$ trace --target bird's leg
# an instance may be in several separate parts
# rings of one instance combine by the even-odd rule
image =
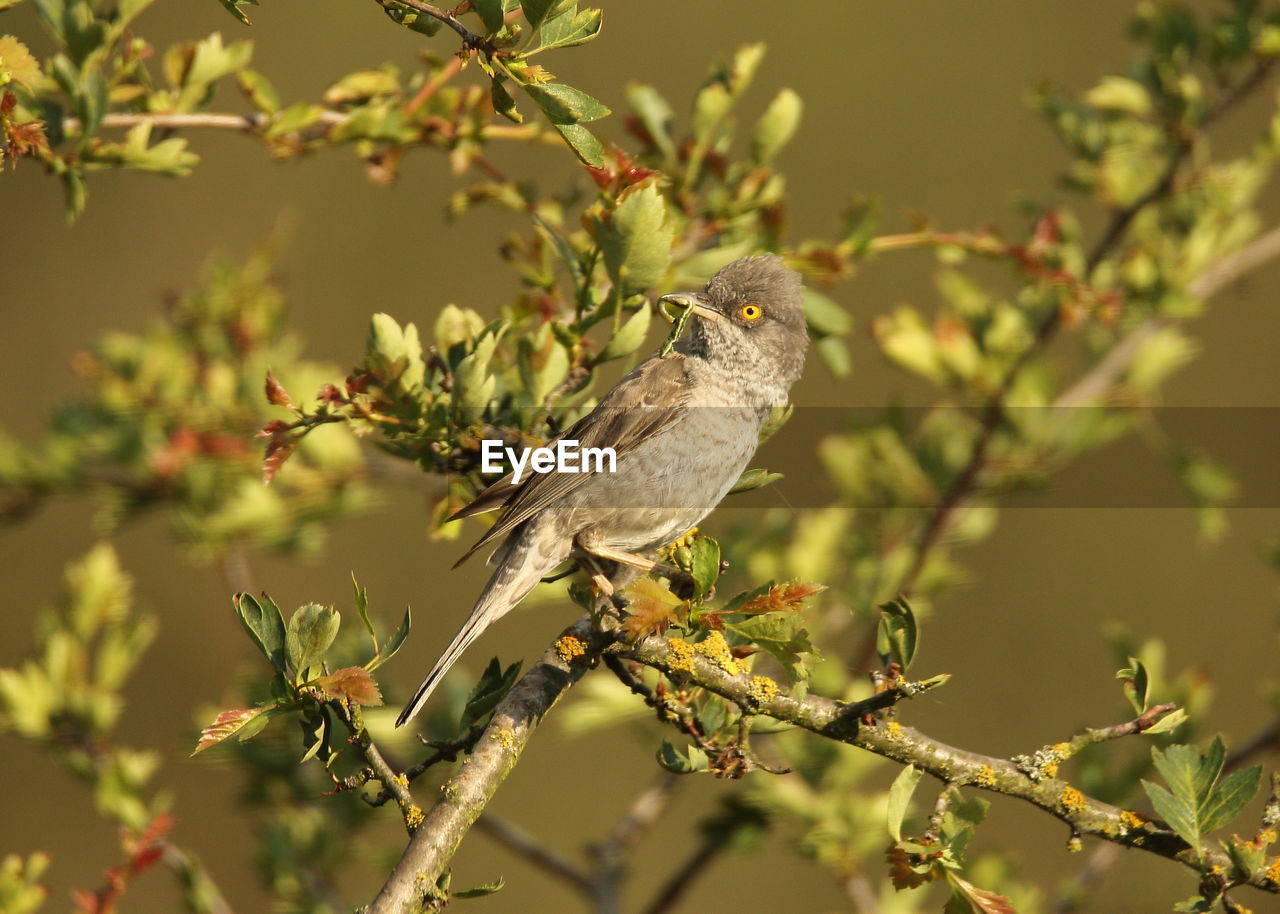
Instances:
[[[610,598],[614,597],[615,589],[608,577],[594,560],[590,554],[584,552],[579,561],[590,577],[598,592]]]
[[[591,555],[609,560],[666,578],[672,583],[674,592],[683,598],[691,597],[693,583],[691,577],[685,572],[679,569],[653,560],[640,555],[610,548],[602,545],[594,545],[588,550],[585,546],[581,547]]]

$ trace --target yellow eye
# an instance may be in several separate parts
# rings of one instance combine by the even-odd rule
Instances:
[[[763,312],[762,308],[755,304],[746,304],[741,307],[738,312],[739,318],[746,321],[751,322],[758,320],[763,316]]]

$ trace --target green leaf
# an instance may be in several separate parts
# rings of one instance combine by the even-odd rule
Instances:
[[[491,659],[480,679],[471,692],[464,706],[461,718],[461,725],[465,729],[482,719],[492,711],[515,683],[523,663],[519,662],[511,664],[504,671],[496,657]]]
[[[627,100],[642,125],[663,157],[668,161],[673,161],[675,157],[675,145],[672,133],[674,114],[668,102],[656,89],[646,84],[632,83],[626,89]]]
[[[1172,732],[1189,719],[1187,712],[1183,708],[1178,708],[1166,714],[1154,725],[1143,731],[1144,735],[1154,735]]]
[[[264,593],[261,604],[249,594],[237,594],[233,599],[233,604],[239,619],[247,632],[273,666],[282,673],[286,671],[285,654],[286,628],[278,606]]]
[[[918,626],[909,604],[903,597],[880,605],[880,622],[877,643],[877,648],[883,663],[895,662],[900,666],[903,673],[907,671],[916,653],[918,646]]]
[[[496,113],[516,123],[523,123],[524,117],[518,110],[515,100],[507,90],[504,84],[506,80],[501,77],[491,80],[491,101]]]
[[[252,5],[256,6],[259,5],[259,0],[218,0],[227,11],[244,25],[250,25],[251,21],[247,16],[240,8],[241,6]]]
[[[481,897],[496,893],[505,887],[505,879],[500,877],[493,882],[469,889],[450,893],[450,897],[456,899],[463,899]]]
[[[377,656],[366,666],[370,671],[374,670],[391,659],[398,651],[408,636],[411,626],[411,610],[407,607],[401,623],[386,641],[382,645]]]
[[[752,156],[756,162],[766,163],[772,160],[777,154],[793,137],[799,125],[803,111],[803,103],[799,95],[789,88],[784,88],[778,92],[755,127],[751,140]]]
[[[887,825],[889,833],[895,842],[902,840],[901,830],[902,824],[910,805],[911,798],[924,772],[913,765],[908,765],[897,776],[890,788],[887,800]]]
[[[815,348],[831,373],[838,378],[846,377],[851,373],[852,363],[848,348],[842,339],[832,336],[819,338],[815,343]]]
[[[596,38],[602,28],[602,10],[596,9],[576,10],[571,4],[562,12],[544,23],[539,37],[540,45],[525,56],[530,56],[547,50],[582,45]]]
[[[667,224],[665,201],[653,181],[647,181],[628,190],[613,212],[610,221],[601,227],[598,240],[601,246],[606,268],[623,298],[644,292],[660,280],[670,264],[673,229]]]
[[[596,360],[597,364],[632,354],[645,342],[651,321],[652,310],[646,303],[626,320],[615,335],[611,338]]]
[[[744,471],[729,492],[729,495],[758,489],[770,485],[780,479],[784,478],[783,474],[769,471],[762,468],[754,468]]]
[[[351,576],[353,586],[355,603],[358,614],[371,640],[375,655],[380,651],[374,626],[368,612],[368,605],[367,592],[365,588],[360,587],[353,572]]]
[[[1130,657],[1129,662],[1130,666],[1117,672],[1116,678],[1124,681],[1124,690],[1126,697],[1136,712],[1140,714],[1145,712],[1149,704],[1150,677],[1144,664],[1138,659]]]
[[[1253,797],[1259,787],[1260,767],[1255,767],[1235,772],[1218,781],[1225,762],[1225,745],[1216,736],[1203,753],[1192,746],[1174,745],[1164,750],[1152,749],[1152,756],[1155,766],[1167,784],[1168,788],[1143,780],[1142,784],[1159,816],[1197,852],[1201,853],[1201,841],[1207,833],[1222,827],[1232,820]]]
[[[689,571],[694,580],[697,596],[703,596],[710,593],[714,588],[719,576],[721,556],[719,543],[711,537],[697,536],[689,545],[691,556]]]
[[[1201,838],[1194,805],[1178,797],[1165,788],[1144,779],[1141,783],[1159,817],[1165,821],[1191,847],[1198,850]]]
[[[502,0],[471,0],[471,9],[478,14],[490,34],[500,31],[504,24],[504,5]]]
[[[562,0],[521,0],[520,4],[523,14],[531,27],[537,29],[545,20],[559,9],[572,4]]]
[[[553,124],[560,125],[594,121],[604,117],[611,113],[610,109],[598,100],[584,92],[566,84],[554,83],[550,84],[531,84],[524,87],[526,92],[544,112]]]
[[[852,317],[830,298],[806,287],[803,291],[803,308],[808,326],[819,335],[841,335],[849,333],[853,325]]]
[[[554,127],[581,161],[594,168],[601,168],[604,163],[603,147],[598,138],[586,128],[578,124],[560,124],[552,123]]]
[[[290,618],[285,637],[286,655],[295,674],[300,677],[305,676],[308,668],[322,657],[336,638],[340,624],[340,615],[333,607],[310,603],[299,608]]]
[[[695,746],[690,745],[685,753],[680,752],[671,742],[664,740],[656,754],[656,760],[661,767],[676,774],[688,774],[706,771],[710,768],[706,752]]]
[[[269,116],[275,116],[280,110],[280,95],[273,85],[265,76],[251,69],[245,68],[236,73],[236,81],[241,91],[258,111]]]
[[[1259,788],[1261,772],[1261,766],[1253,766],[1230,773],[1217,784],[1200,811],[1202,833],[1208,833],[1223,827],[1234,819],[1252,799]]]

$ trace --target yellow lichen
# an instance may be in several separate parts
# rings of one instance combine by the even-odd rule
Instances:
[[[901,739],[903,735],[903,729],[901,724],[896,721],[889,721],[886,725],[886,729],[889,735],[893,739]]]
[[[1257,836],[1258,843],[1265,847],[1277,841],[1277,831],[1273,828],[1268,828],[1261,831]]]
[[[1055,761],[1046,763],[1042,766],[1042,770],[1045,776],[1050,777],[1056,777],[1059,769],[1059,762]]]
[[[1265,871],[1264,875],[1267,880],[1274,884],[1280,884],[1280,856],[1276,856],[1271,862]]]
[[[779,686],[775,681],[769,678],[760,676],[753,676],[750,681],[748,692],[748,698],[756,705],[763,705],[777,696],[779,692]]]
[[[565,635],[556,641],[554,646],[561,660],[566,663],[571,663],[575,658],[583,655],[587,649],[585,643],[573,635]]]
[[[983,764],[974,782],[978,787],[989,788],[995,787],[997,782],[994,770],[988,764]]]
[[[1062,759],[1069,757],[1070,753],[1070,744],[1065,742],[1060,742],[1051,747],[1052,751]]]
[[[1060,799],[1060,803],[1063,809],[1069,812],[1083,812],[1087,807],[1087,803],[1083,794],[1078,789],[1068,786],[1064,789]]]
[[[669,667],[672,671],[693,672],[694,650],[692,645],[680,638],[670,638],[668,642],[670,657],[668,663]]]
[[[1126,830],[1139,828],[1142,827],[1145,821],[1143,817],[1137,813],[1126,808],[1120,812],[1119,818]]]
[[[671,560],[674,556],[677,549],[688,546],[699,530],[697,526],[691,528],[673,542],[659,550],[659,555],[667,560]]]
[[[733,657],[728,644],[720,631],[711,631],[705,639],[693,646],[694,651],[705,657],[718,667],[731,675],[736,675],[741,672],[745,672],[745,668]]]
[[[514,749],[515,741],[514,735],[510,729],[500,729],[491,733],[491,740],[497,743],[505,749],[510,750]]]
[[[421,808],[415,804],[410,806],[404,813],[406,824],[411,831],[415,830],[422,824],[425,819],[425,815]]]
[[[1066,848],[1069,853],[1077,853],[1082,851],[1083,847],[1081,836],[1074,834],[1069,837]]]

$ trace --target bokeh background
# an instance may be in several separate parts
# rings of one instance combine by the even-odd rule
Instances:
[[[674,100],[689,100],[712,60],[748,41],[767,40],[770,53],[752,91],[760,106],[781,86],[794,87],[808,103],[801,134],[779,163],[789,178],[792,238],[833,232],[842,206],[857,194],[879,195],[891,228],[909,228],[911,213],[928,213],[941,227],[1016,226],[1019,198],[1054,199],[1062,154],[1026,103],[1026,91],[1043,80],[1081,89],[1126,66],[1128,2],[956,2],[780,4],[763,0],[605,1],[605,30],[598,42],[557,56],[556,72],[619,109],[627,80],[649,81]],[[191,137],[203,160],[191,178],[173,181],[136,174],[96,175],[85,215],[67,226],[57,183],[29,162],[0,178],[0,203],[9,229],[0,248],[0,363],[5,381],[0,420],[10,433],[34,440],[52,404],[78,390],[69,359],[109,329],[138,330],[153,318],[166,291],[187,289],[212,252],[241,257],[285,217],[294,229],[282,260],[292,320],[312,357],[345,367],[357,359],[371,311],[428,326],[449,301],[493,311],[514,289],[495,247],[520,218],[484,209],[448,222],[443,205],[457,185],[438,153],[412,152],[393,189],[370,186],[357,159],[339,150],[280,167],[246,138],[207,131]],[[944,598],[925,630],[918,669],[956,673],[948,687],[908,706],[905,718],[943,740],[997,755],[1026,751],[1085,726],[1113,722],[1117,689],[1102,630],[1111,621],[1168,640],[1171,668],[1194,664],[1216,683],[1214,719],[1229,741],[1247,738],[1269,715],[1259,684],[1276,669],[1276,578],[1258,558],[1260,544],[1280,533],[1280,509],[1246,490],[1223,539],[1209,546],[1197,540],[1190,512],[1177,507],[1018,507],[1002,512],[995,536],[963,554],[972,582]],[[189,759],[197,706],[213,707],[251,650],[230,613],[229,590],[216,569],[188,563],[160,517],[129,526],[116,540],[143,604],[161,617],[162,634],[135,674],[120,739],[164,752],[160,782],[176,794],[177,841],[202,856],[239,911],[261,910],[234,773],[212,757]],[[342,524],[330,551],[309,565],[252,555],[251,580],[287,608],[311,600],[346,604],[353,570],[388,617],[412,604],[415,633],[385,676],[408,689],[454,630],[486,575],[479,562],[448,572],[460,545],[427,542],[425,516],[432,488],[408,482],[372,516]],[[391,60],[410,70],[422,37],[396,27],[368,3],[310,0],[305,17],[280,0],[264,0],[245,31],[212,0],[161,0],[137,24],[155,46],[216,31],[256,41],[255,61],[287,98],[313,98],[343,73]],[[1226,292],[1194,328],[1204,352],[1167,387],[1166,405],[1211,407],[1233,432],[1228,458],[1263,479],[1278,457],[1271,409],[1280,405],[1278,262]],[[543,729],[492,807],[569,855],[599,834],[654,772],[653,744],[608,732],[573,740],[553,722]],[[88,794],[21,742],[0,741],[0,853],[51,850],[52,911],[68,906],[70,887],[95,887],[117,854],[113,830],[94,816]],[[871,406],[913,393],[866,342],[866,319],[903,300],[926,304],[933,298],[931,255],[921,252],[879,258],[833,295],[860,323],[852,377],[836,382],[815,359],[795,396],[802,405]],[[31,644],[30,613],[57,593],[62,566],[94,543],[89,503],[66,498],[19,527],[0,529],[5,601],[0,613],[0,666],[14,663]],[[781,834],[764,851],[770,862],[727,854],[685,899],[681,911],[847,910],[848,900],[823,872],[785,853]],[[578,898],[476,832],[456,859],[455,886],[506,878],[508,888],[468,911],[577,911]],[[1066,830],[1043,814],[997,798],[984,836],[1009,846],[1019,867],[1050,894],[1084,862],[1065,851]],[[699,777],[686,783],[670,814],[638,849],[629,899],[637,904],[697,840],[687,826],[728,785]],[[1165,861],[1131,852],[1109,876],[1089,911],[1161,911],[1194,889],[1185,872]],[[512,614],[468,659],[533,657],[574,613],[567,603]],[[177,898],[158,872],[130,888],[127,910],[169,910]],[[0,30],[30,38],[39,32],[29,3],[0,17]],[[1217,142],[1242,142],[1266,100],[1238,111]],[[571,180],[565,156],[548,153],[547,182]],[[752,509],[724,508],[707,525],[714,534]],[[1266,224],[1280,220],[1280,201],[1270,194]],[[537,173],[495,150],[497,164]]]

